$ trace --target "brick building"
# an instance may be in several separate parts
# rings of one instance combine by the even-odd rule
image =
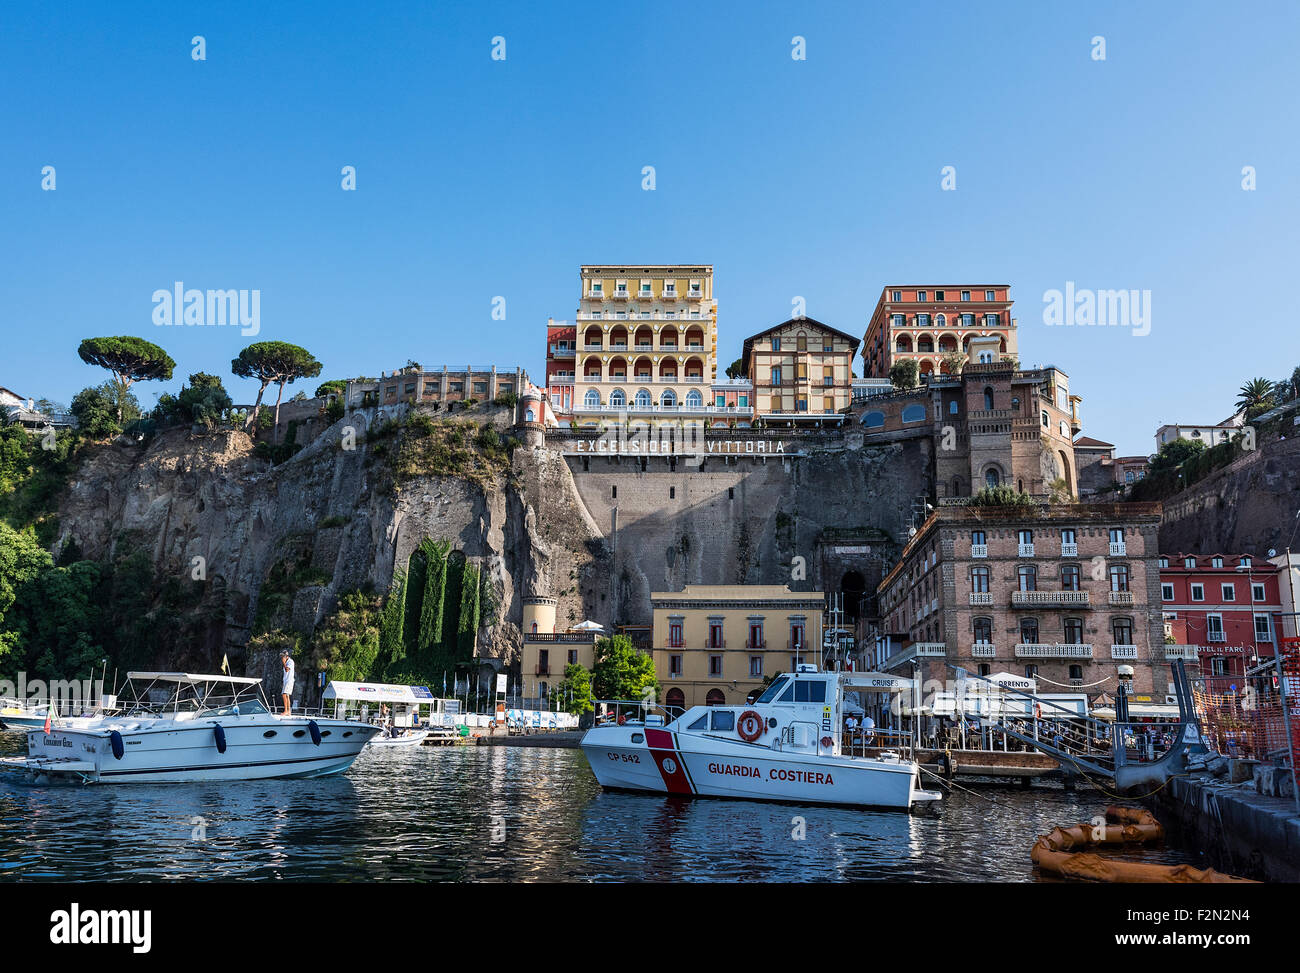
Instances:
[[[1168,690],[1168,662],[1162,627],[1157,539],[1161,509],[1159,504],[1054,504],[1026,508],[942,506],[929,517],[906,546],[899,561],[877,588],[880,619],[875,638],[890,637],[899,648],[884,662],[887,669],[909,671],[914,659],[921,665],[923,679],[952,680],[954,665],[985,674],[1004,671],[1035,678],[1045,692],[1061,687],[1096,695],[1115,690],[1118,665],[1134,667],[1134,693],[1162,701]]]
[[[576,379],[576,326],[565,322],[555,323],[552,318],[547,321],[547,347],[545,381],[549,400],[555,413],[563,417],[571,416],[575,397]]]
[[[1170,554],[1160,559],[1161,600],[1166,631],[1176,645],[1187,647],[1189,657],[1195,653],[1206,675],[1241,675],[1254,664],[1273,655],[1278,618],[1283,609],[1279,585],[1280,564],[1246,555],[1203,554]]]

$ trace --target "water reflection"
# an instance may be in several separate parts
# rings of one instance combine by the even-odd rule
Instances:
[[[555,749],[429,748],[364,751],[348,775],[323,780],[84,787],[34,787],[12,774],[0,774],[0,881],[83,880],[115,881],[259,879],[377,881],[908,881],[1033,881],[1028,852],[1034,836],[1055,826],[1090,819],[1107,801],[1101,795],[1037,788],[1029,792],[995,789],[951,795],[936,814],[923,816],[846,809],[602,792],[579,751]],[[1194,856],[1167,847],[1128,856],[1151,861],[1195,861]],[[23,738],[0,733],[0,751],[16,753]]]

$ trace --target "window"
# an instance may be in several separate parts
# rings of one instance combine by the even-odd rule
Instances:
[[[1174,586],[1170,583],[1161,583],[1162,600],[1165,601],[1170,602],[1174,600]]]
[[[683,643],[683,625],[681,621],[671,621],[669,627],[669,647],[682,647]]]
[[[955,399],[950,401],[949,406],[949,411],[950,415],[959,415],[959,406],[958,401]]]
[[[1159,568],[1169,568],[1169,561],[1167,557],[1159,557]]]
[[[927,300],[927,292],[923,290],[918,290],[916,298],[917,302],[923,302]]]
[[[1257,583],[1252,583],[1252,601],[1257,602],[1262,602],[1266,601],[1265,592],[1265,585]]]
[[[884,428],[885,420],[885,416],[883,412],[877,411],[865,413],[861,421],[865,428],[872,429]]]
[[[1031,679],[1037,679],[1039,668],[1037,664],[1027,664],[1024,670],[1026,678]]]
[[[1036,590],[1036,570],[1034,566],[1028,565],[1022,565],[1017,568],[1018,590],[1025,592]]]
[[[819,680],[800,679],[795,681],[795,702],[805,702],[822,703],[826,702],[826,682]]]
[[[945,292],[942,290],[935,290],[935,301],[943,301],[945,298]]]
[[[971,542],[972,546],[986,546],[986,532],[981,530],[977,530],[971,532]]]
[[[765,644],[763,634],[763,623],[760,621],[751,621],[749,624],[749,638],[747,648],[765,648]]]
[[[714,648],[725,648],[725,644],[723,636],[723,622],[720,620],[710,620],[709,625],[709,647]]]
[[[978,643],[988,643],[992,642],[992,619],[985,617],[978,617],[973,620],[974,641]]]
[[[990,469],[986,471],[985,478],[986,484],[990,489],[999,487],[1000,477],[998,471],[995,469]]]
[[[599,392],[594,389],[589,389],[584,395],[584,407],[589,408],[598,408],[600,405],[600,399]]]
[[[984,408],[986,411],[990,411],[994,409],[994,394],[991,387],[986,387],[983,392],[984,402]]]
[[[1255,637],[1256,641],[1268,642],[1272,642],[1272,635],[1270,617],[1267,615],[1255,614],[1254,621]]]
[[[781,339],[778,337],[773,337],[771,340],[771,351],[781,351]]]
[[[1031,618],[1026,618],[1020,620],[1020,634],[1021,642],[1025,644],[1037,644],[1039,637],[1038,623],[1037,619]]]
[[[749,656],[749,676],[752,678],[761,678],[763,674],[762,668],[762,656]]]
[[[1224,641],[1224,634],[1221,614],[1207,614],[1206,619],[1206,625],[1207,639],[1210,641]]]
[[[709,677],[721,677],[723,673],[723,655],[709,655]]]
[[[985,301],[990,302],[995,300],[995,292],[992,290],[985,290]]]
[[[1185,557],[1183,563],[1184,568],[1189,569],[1196,569],[1196,561],[1195,557]]]
[[[1133,624],[1131,619],[1122,617],[1114,619],[1112,624],[1114,645],[1134,645]]]
[[[1075,529],[1067,528],[1061,530],[1061,538],[1063,546],[1077,546],[1077,534]]]
[[[567,654],[567,664],[573,665],[578,663],[578,653],[576,649],[570,649]]]
[[[915,325],[918,327],[930,327],[930,315],[927,313],[918,313],[915,318]]]
[[[625,406],[626,402],[625,392],[621,389],[615,389],[610,395],[609,403],[611,407],[621,408]]]
[[[735,713],[729,710],[724,711],[717,711],[710,713],[710,730],[717,731],[733,732],[735,728]],[[707,705],[722,705],[723,699],[716,699],[716,702],[711,702]],[[709,696],[714,699],[712,691]]]
[[[891,325],[896,328],[904,327],[904,323],[905,319],[903,314],[893,314],[891,317]]]
[[[960,293],[960,300],[964,302],[970,301],[970,296],[971,292],[968,290],[961,290]]]
[[[898,290],[891,291],[891,300],[896,302],[902,300],[902,292]]]
[[[682,673],[682,662],[683,656],[679,654],[674,654],[669,656],[669,669],[670,677],[680,677]]]
[[[1041,425],[1045,428],[1050,428],[1050,421],[1048,413],[1045,410],[1041,412]]]
[[[770,384],[774,386],[780,386],[782,383],[782,369],[778,366],[771,367],[771,373]]]
[[[971,585],[972,592],[985,593],[989,591],[990,575],[990,569],[986,566],[975,566],[970,569]]]
[[[1126,592],[1130,590],[1129,581],[1129,570],[1127,565],[1113,565],[1109,567],[1110,589],[1113,592]]]
[[[1066,618],[1063,625],[1064,635],[1064,641],[1068,644],[1083,644],[1083,623],[1081,618]]]
[[[1249,567],[1252,565],[1252,561],[1251,557],[1247,556],[1242,556],[1239,560],[1239,567]]]
[[[1204,594],[1203,585],[1199,583],[1192,583],[1190,586],[1191,601],[1196,602],[1204,601]]]
[[[1069,666],[1069,678],[1073,681],[1081,681],[1083,677],[1083,670],[1081,665],[1077,664],[1073,664]]]
[[[1212,568],[1222,568],[1224,564],[1223,558],[1220,556],[1216,556],[1212,558]]]
[[[634,401],[637,408],[647,408],[651,407],[652,401],[651,396],[648,390],[642,389],[636,393]]]
[[[926,417],[926,410],[924,406],[919,404],[912,404],[903,409],[901,415],[901,419],[903,423],[907,423],[924,421]]]
[[[799,651],[804,648],[804,623],[801,621],[791,621],[790,628],[790,648],[794,650]]]
[[[1061,590],[1066,591],[1080,591],[1081,572],[1079,565],[1063,565],[1061,569]]]
[[[1223,583],[1221,586],[1221,600],[1224,602],[1231,602],[1235,601],[1235,585],[1231,583]]]

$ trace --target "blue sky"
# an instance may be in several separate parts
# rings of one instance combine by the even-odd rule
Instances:
[[[267,4],[7,4],[0,13],[0,288],[4,320],[0,386],[62,401],[105,376],[75,356],[81,337],[133,333],[161,343],[178,362],[174,381],[136,387],[144,406],[195,370],[224,374],[237,401],[251,401],[256,387],[229,376],[229,360],[253,339],[302,343],[326,364],[321,378],[371,374],[406,363],[520,365],[542,375],[546,318],[573,319],[582,262],[714,263],[722,365],[734,359],[745,336],[790,316],[792,297],[805,296],[809,315],[859,335],[886,283],[1010,283],[1024,364],[1058,364],[1083,400],[1084,434],[1116,443],[1121,453],[1150,453],[1159,423],[1220,421],[1230,413],[1237,386],[1255,374],[1280,379],[1300,363],[1300,334],[1283,285],[1295,279],[1300,203],[1295,116],[1300,4],[579,4]],[[150,295],[180,279],[187,287],[261,290],[261,334],[249,339],[234,328],[156,328]],[[1043,324],[1043,293],[1072,281],[1080,288],[1150,290],[1151,333],[1139,338],[1124,328],[1052,328]],[[356,166],[357,191],[340,189],[342,166]],[[41,168],[56,166],[57,190],[41,191]],[[207,60],[191,60],[192,36],[206,38]],[[793,36],[806,37],[807,60],[791,60]],[[941,190],[942,167],[956,167],[956,191]],[[1257,190],[1242,191],[1242,167],[1256,167]],[[656,167],[656,190],[641,190],[644,165]],[[506,60],[490,58],[494,35],[506,38]],[[506,321],[490,317],[495,296],[506,297]],[[1106,61],[1090,57],[1095,35],[1105,37]]]

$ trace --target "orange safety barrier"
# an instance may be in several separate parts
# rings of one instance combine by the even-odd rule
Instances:
[[[1048,835],[1040,835],[1031,850],[1031,860],[1042,870],[1064,878],[1121,883],[1233,883],[1250,881],[1221,873],[1211,869],[1197,869],[1187,865],[1170,866],[1109,859],[1094,853],[1079,853],[1073,849],[1160,841],[1164,834],[1162,826],[1148,809],[1112,805],[1105,809],[1105,826],[1082,823],[1075,826],[1054,828]]]

